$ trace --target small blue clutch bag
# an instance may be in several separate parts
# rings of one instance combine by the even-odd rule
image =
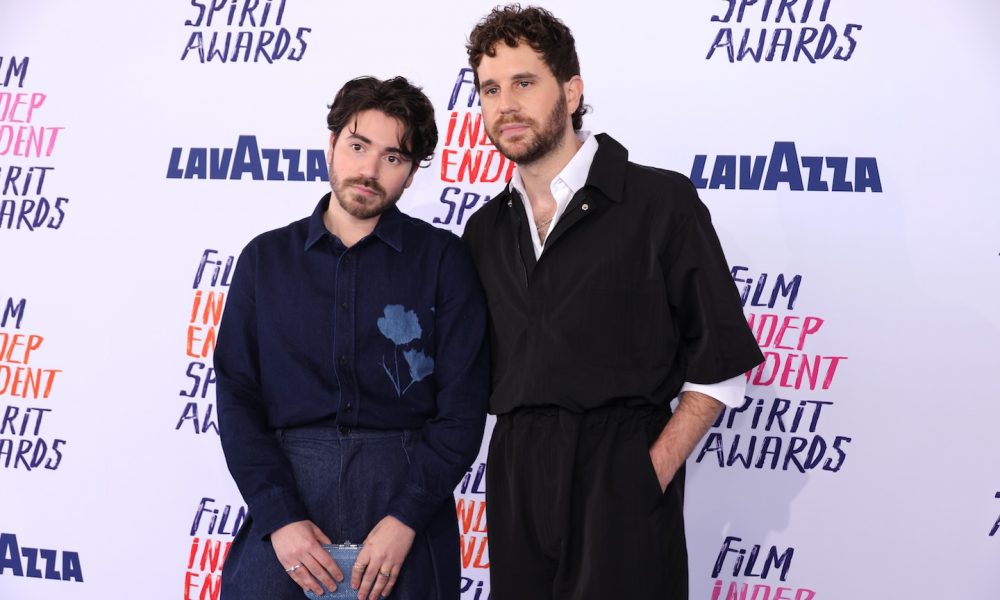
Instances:
[[[350,587],[350,580],[353,567],[359,553],[362,548],[362,544],[342,544],[322,545],[339,567],[345,578],[337,587],[336,592],[331,592],[321,584],[325,592],[324,596],[319,596],[308,590],[304,592],[306,597],[312,600],[357,600],[357,592]]]

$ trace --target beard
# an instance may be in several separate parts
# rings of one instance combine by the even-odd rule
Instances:
[[[374,179],[358,177],[341,180],[335,173],[331,162],[329,167],[331,187],[338,203],[347,213],[358,219],[371,219],[379,216],[398,201],[402,194],[402,189],[394,196],[388,195],[384,188]],[[377,195],[370,197],[350,190],[352,185],[361,185],[375,191]]]
[[[512,115],[497,119],[492,127],[487,127],[487,134],[494,145],[503,156],[519,165],[531,164],[547,155],[562,144],[568,115],[565,93],[560,90],[560,97],[540,129],[537,122],[524,116]],[[515,148],[513,144],[508,144],[501,141],[499,131],[500,127],[509,123],[523,123],[528,126],[529,132],[521,135],[515,143],[527,141],[521,148]]]

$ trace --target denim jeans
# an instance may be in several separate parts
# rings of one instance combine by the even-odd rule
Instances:
[[[318,425],[283,430],[279,435],[283,449],[291,464],[300,495],[313,522],[335,543],[350,542],[361,543],[373,527],[385,516],[388,503],[404,481],[419,431],[351,430],[343,433],[334,426]],[[460,577],[457,520],[453,501],[449,499],[424,531],[418,532],[390,598],[397,600],[457,599]],[[302,588],[289,577],[277,559],[269,539],[252,533],[253,507],[233,543],[223,569],[221,596],[223,600],[302,600],[305,596]],[[349,586],[350,572],[345,572],[345,581],[337,587]]]

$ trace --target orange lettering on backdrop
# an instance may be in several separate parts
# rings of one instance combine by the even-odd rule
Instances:
[[[188,327],[186,351],[187,355],[193,358],[204,358],[209,356],[215,350],[216,336],[216,327],[204,328],[192,325]]]
[[[28,364],[30,360],[30,354],[41,346],[44,340],[42,336],[36,335],[14,334],[12,335],[4,332],[0,332],[0,362],[5,362],[15,364]]]
[[[216,329],[221,321],[225,302],[225,292],[210,291],[206,296],[200,289],[194,293],[186,338],[186,354],[193,358],[206,358],[214,351],[216,339]]]
[[[467,569],[472,568],[485,569],[489,569],[488,546],[488,536],[479,536],[462,534],[460,537],[463,568]]]
[[[462,529],[462,533],[468,533],[471,531],[481,533],[487,533],[486,511],[485,513],[486,506],[485,502],[459,498],[456,504],[457,513]]]

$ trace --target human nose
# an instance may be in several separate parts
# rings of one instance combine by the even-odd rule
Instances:
[[[498,109],[502,114],[515,113],[519,110],[519,104],[514,94],[509,92],[507,93],[499,93],[498,104]]]
[[[360,170],[361,176],[367,179],[377,179],[381,162],[377,153],[367,153],[361,161]]]

